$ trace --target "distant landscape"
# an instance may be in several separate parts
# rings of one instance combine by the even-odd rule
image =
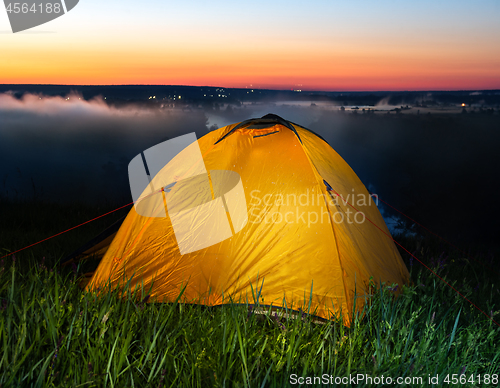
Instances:
[[[141,151],[169,138],[192,132],[199,138],[211,130],[247,119],[273,113],[312,130],[324,138],[350,165],[369,189],[394,206],[435,231],[455,241],[474,241],[494,243],[500,230],[497,221],[500,211],[494,203],[500,185],[497,177],[500,164],[496,147],[500,144],[500,91],[356,92],[315,92],[296,90],[239,89],[214,87],[137,85],[111,86],[47,85],[0,85],[0,197],[10,200],[34,200],[43,202],[124,204],[131,200],[127,170],[129,161]],[[380,207],[392,230],[411,227],[387,207]]]
[[[0,93],[7,93],[19,99],[28,93],[54,97],[54,96],[65,97],[75,94],[87,101],[99,97],[105,99],[108,105],[117,106],[130,103],[141,104],[145,107],[194,107],[202,108],[222,106],[261,103],[291,103],[303,106],[307,103],[324,107],[352,110],[383,112],[392,111],[397,112],[426,113],[432,110],[436,112],[459,113],[464,109],[474,111],[486,110],[500,112],[500,90],[456,91],[413,91],[345,92],[305,91],[299,89],[287,90],[254,89],[248,88],[229,88],[209,86],[153,85],[34,85],[16,85],[2,84],[0,88]]]

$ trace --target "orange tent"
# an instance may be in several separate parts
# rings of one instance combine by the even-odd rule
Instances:
[[[322,138],[305,128],[274,115],[267,115],[262,118],[249,120],[213,131],[186,147],[160,169],[150,181],[141,186],[141,198],[129,213],[116,234],[109,238],[110,246],[100,247],[104,254],[86,289],[92,289],[109,284],[113,287],[121,287],[130,280],[131,289],[138,286],[150,291],[152,301],[174,301],[185,286],[182,301],[213,306],[234,301],[255,302],[253,298],[258,291],[261,305],[284,306],[295,309],[311,306],[311,313],[324,318],[352,313],[356,293],[356,307],[361,308],[370,281],[405,284],[410,276],[392,240],[388,229],[373,199],[352,169]],[[130,173],[136,170],[138,157],[129,166]]]

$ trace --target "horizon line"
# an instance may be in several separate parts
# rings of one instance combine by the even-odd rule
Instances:
[[[321,90],[315,89],[287,89],[264,87],[229,87],[217,85],[194,85],[172,84],[62,84],[52,83],[48,84],[28,83],[17,83],[13,84],[9,83],[0,83],[0,86],[27,86],[31,85],[36,86],[92,86],[96,87],[123,86],[165,86],[174,87],[213,88],[235,89],[239,89],[243,90],[248,89],[257,90],[294,92],[299,93],[316,93],[320,92],[327,93],[341,93],[345,92],[354,93],[366,93],[370,92],[374,93],[385,92],[465,92],[477,91],[486,92],[500,91],[500,89],[420,89],[378,89],[374,90],[364,89]]]

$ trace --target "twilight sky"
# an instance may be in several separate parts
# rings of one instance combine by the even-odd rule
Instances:
[[[148,0],[82,0],[69,14],[48,23],[23,32],[12,34],[5,9],[0,8],[0,83],[77,84],[172,84],[315,90],[425,90],[500,89],[500,0],[444,0],[438,1],[364,0],[338,1],[330,0],[246,1],[204,0],[170,1]]]

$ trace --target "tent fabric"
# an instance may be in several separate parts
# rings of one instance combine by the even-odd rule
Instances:
[[[180,152],[181,165],[202,163],[208,174],[177,182],[167,190],[155,192],[140,205],[153,211],[170,200],[166,214],[149,217],[138,207],[132,208],[113,239],[86,288],[91,291],[109,285],[120,288],[129,281],[131,288],[140,287],[150,291],[150,301],[174,302],[184,288],[181,301],[212,306],[232,302],[254,302],[253,295],[260,289],[260,304],[300,309],[310,307],[310,313],[327,319],[342,313],[347,324],[354,305],[359,309],[363,306],[370,281],[403,284],[409,281],[409,273],[390,237],[390,233],[374,201],[361,181],[345,161],[321,138],[305,128],[272,115],[259,119],[253,119],[212,131],[198,140],[203,160],[183,160]],[[232,180],[228,175],[233,173],[241,179],[244,195],[225,200],[226,215],[231,228],[230,237],[215,244],[190,251],[191,240],[177,241],[173,208],[188,209],[225,197],[222,189],[215,184],[216,179]],[[200,225],[210,225],[210,234],[223,236],[225,220],[207,217],[209,213],[197,214],[190,224],[193,231]],[[156,188],[164,186],[166,177],[174,175],[173,158],[150,182]],[[231,209],[247,208],[247,215],[234,217]],[[177,198],[176,206],[170,206],[172,198]],[[357,214],[346,200],[362,213]]]

